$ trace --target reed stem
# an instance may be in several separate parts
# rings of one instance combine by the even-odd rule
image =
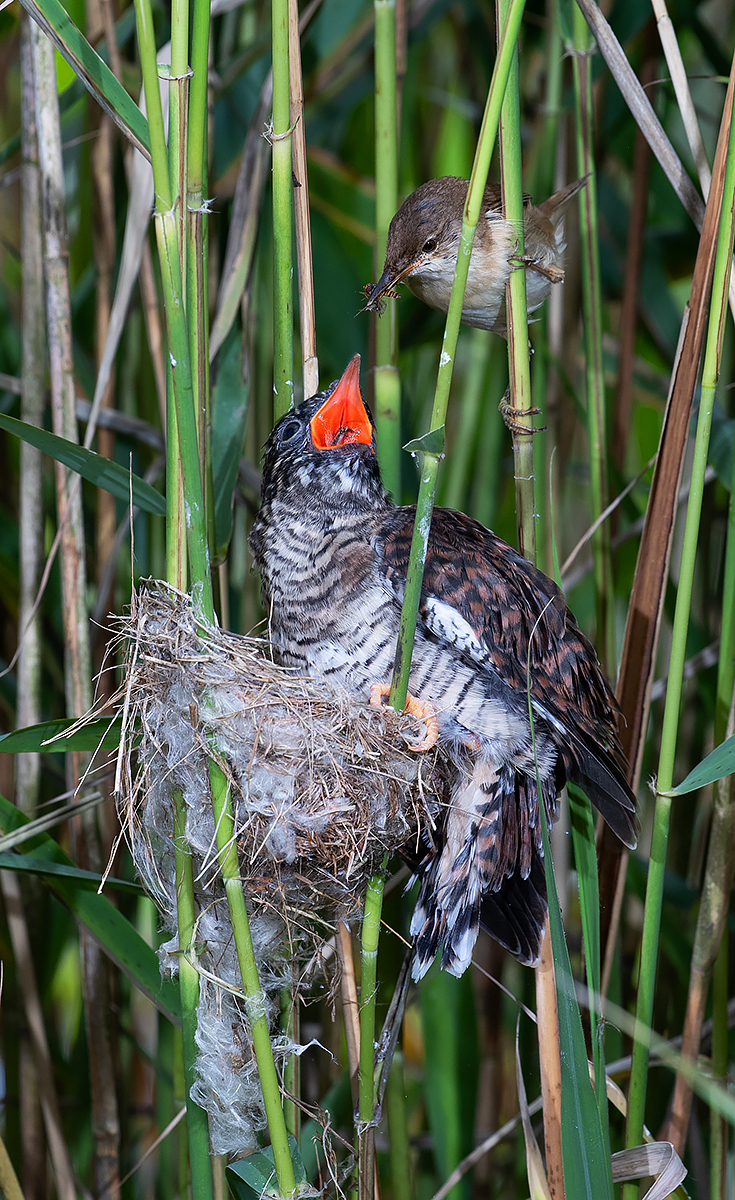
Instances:
[[[374,1072],[377,980],[377,961],[384,882],[383,873],[377,873],[368,880],[362,928],[360,1011],[360,1047],[358,1101],[359,1129],[359,1200],[371,1200],[374,1188],[374,1115],[375,1095]]]
[[[209,1136],[207,1115],[190,1097],[195,1078],[197,1011],[199,995],[199,976],[191,960],[194,953],[195,908],[192,864],[186,841],[186,807],[181,789],[174,787],[174,840],[179,951],[179,981],[182,1021],[182,1041],[192,1200],[212,1200],[213,1191],[211,1167],[209,1159]]]
[[[602,308],[593,127],[594,120],[590,54],[594,41],[581,11],[575,4],[573,18],[574,46],[572,50],[575,90],[577,165],[579,176],[587,176],[587,183],[580,193],[580,231],[582,254],[582,270],[590,472],[591,516],[594,521],[608,504],[607,466],[606,404],[602,352]],[[614,675],[616,660],[609,521],[603,523],[592,538],[597,616],[597,650],[608,675]]]
[[[216,553],[216,538],[212,472],[208,324],[208,273],[207,269],[208,223],[206,208],[208,100],[208,71],[210,28],[210,4],[205,0],[192,0],[191,78],[189,90],[186,173],[186,229],[186,277],[187,309],[194,403],[197,421],[200,470],[203,485],[207,534],[210,558]]]
[[[735,139],[731,128],[729,137],[717,247],[691,480],[684,534],[680,575],[677,592],[658,770],[655,813],[647,882],[636,1015],[640,1028],[650,1030],[653,1011],[653,1001],[671,806],[671,797],[666,794],[672,788],[686,647],[706,465],[716,387],[720,370],[720,359],[733,243],[735,186]],[[637,1146],[642,1140],[646,1094],[649,1039],[646,1035],[633,1044],[626,1146]],[[623,1200],[634,1200],[638,1189],[626,1184]]]
[[[375,32],[375,171],[376,193],[376,278],[380,275],[385,255],[390,222],[398,206],[398,139],[396,85],[396,0],[374,0]],[[397,362],[397,322],[396,299],[388,298],[386,315],[376,319],[376,364],[374,380],[377,452],[384,484],[396,502],[400,502],[401,445],[400,440],[400,381]]]
[[[403,1055],[398,1050],[394,1056],[386,1087],[386,1112],[390,1145],[391,1177],[395,1200],[410,1200],[413,1195],[410,1146],[407,1124],[405,1085],[403,1065]]]
[[[525,0],[511,0],[507,20],[500,40],[465,202],[460,243],[443,341],[429,433],[415,445],[422,458],[420,487],[398,638],[390,698],[391,705],[400,712],[405,707],[423,574],[434,503],[438,470],[443,450],[445,421],[473,240],[500,118],[501,105],[512,63]]]
[[[516,429],[529,428],[529,433],[512,432],[513,444],[516,510],[519,546],[525,557],[536,563],[536,544],[533,446],[531,385],[528,346],[528,329],[525,267],[519,266],[510,273],[506,288],[509,375],[513,423]],[[517,237],[517,258],[522,260],[524,253],[522,165],[518,65],[518,50],[515,46],[502,105],[499,136],[503,208],[506,219],[513,223]],[[509,0],[499,0],[497,27],[501,29],[508,17]]]
[[[272,0],[273,101],[272,166],[274,253],[274,421],[278,419],[294,405],[293,303],[292,175],[292,146],[289,71],[289,37],[288,0]]]
[[[309,201],[309,193],[304,122],[304,101],[300,43],[298,0],[289,0],[289,45],[290,113],[293,129],[292,140],[293,172],[298,185],[294,189],[295,226],[298,269],[300,335],[301,341],[303,399],[316,394],[319,386],[319,373],[316,338],[312,248]]]
[[[210,760],[210,779],[220,867],[225,888],[248,1015],[254,1051],[261,1085],[279,1188],[282,1196],[289,1196],[296,1187],[278,1079],[270,1041],[264,994],[261,989],[239,868],[233,816],[228,782],[217,764]]]

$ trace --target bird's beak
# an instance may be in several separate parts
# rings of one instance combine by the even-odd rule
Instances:
[[[413,271],[419,260],[417,259],[410,262],[408,266],[396,273],[395,269],[386,268],[378,281],[373,287],[368,297],[365,307],[367,311],[375,310],[381,297],[390,290],[407,275]]]
[[[355,355],[347,367],[336,387],[311,420],[310,427],[313,444],[316,449],[324,450],[356,443],[372,446],[373,433],[372,426],[361,396],[359,381],[360,355]]]

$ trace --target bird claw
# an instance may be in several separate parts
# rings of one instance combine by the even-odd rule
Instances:
[[[531,435],[535,433],[545,431],[547,427],[526,426],[517,418],[529,416],[541,415],[542,410],[535,406],[519,409],[510,404],[507,398],[509,394],[509,388],[501,400],[498,407],[504,422],[511,433],[515,435]]]
[[[550,264],[545,266],[528,256],[514,255],[509,261],[514,265],[513,269],[517,269],[523,266],[528,270],[532,270],[548,279],[551,283],[558,283],[563,281],[565,276],[564,270],[557,266]]]
[[[421,721],[425,724],[426,734],[424,738],[416,742],[407,739],[409,748],[415,752],[423,752],[432,748],[438,740],[439,732],[437,713],[433,704],[408,694],[404,713],[412,716]],[[390,684],[372,683],[370,687],[370,704],[377,707],[382,707],[382,698],[390,694]]]

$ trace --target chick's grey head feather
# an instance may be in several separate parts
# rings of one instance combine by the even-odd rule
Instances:
[[[261,490],[262,505],[265,509],[276,500],[287,500],[297,505],[351,508],[355,506],[382,507],[386,502],[375,451],[375,440],[372,416],[360,396],[356,421],[360,421],[359,430],[351,429],[349,424],[332,429],[327,437],[319,437],[319,413],[344,383],[346,371],[342,378],[285,414],[275,425],[265,445]]]

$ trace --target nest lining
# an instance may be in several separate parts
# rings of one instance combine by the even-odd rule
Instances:
[[[180,787],[187,809],[185,837],[193,862],[197,916],[197,964],[203,973],[198,1015],[197,1101],[209,1112],[213,1153],[250,1149],[265,1122],[244,1001],[236,994],[242,984],[218,865],[207,761],[214,756],[229,780],[240,865],[266,1011],[273,1024],[283,986],[294,987],[337,921],[360,913],[366,880],[385,856],[419,837],[422,827],[434,828],[445,789],[444,768],[437,753],[416,755],[407,746],[416,723],[387,709],[379,709],[273,663],[268,642],[234,635],[205,623],[196,599],[150,580],[133,599],[130,616],[121,620],[120,631],[128,646],[121,760],[121,816],[139,873],[172,936],[159,952],[163,972],[178,971],[175,862],[173,842],[173,790]],[[284,1038],[274,1048],[281,1059],[300,1049]]]

